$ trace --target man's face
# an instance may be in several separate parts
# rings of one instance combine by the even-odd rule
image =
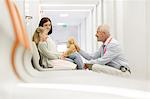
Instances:
[[[97,37],[97,41],[102,41],[103,42],[104,37],[104,33],[99,31],[100,30],[97,30],[96,37]]]

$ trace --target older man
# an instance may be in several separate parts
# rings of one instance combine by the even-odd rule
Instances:
[[[111,37],[108,25],[102,25],[97,28],[96,38],[97,36],[97,41],[101,41],[103,43],[101,47],[95,52],[91,54],[89,54],[82,50],[77,46],[78,50],[78,51],[82,57],[83,56],[85,59],[89,60],[89,64],[99,64],[96,66],[101,66],[101,65],[105,66],[109,66],[119,70],[119,71],[124,72],[129,72],[131,73],[126,59],[122,52],[121,48],[118,42],[118,41]]]

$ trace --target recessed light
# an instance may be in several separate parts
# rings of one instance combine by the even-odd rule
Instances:
[[[68,14],[60,14],[60,17],[68,17]]]
[[[66,25],[66,23],[57,23],[57,25],[61,25],[62,27],[62,25]]]

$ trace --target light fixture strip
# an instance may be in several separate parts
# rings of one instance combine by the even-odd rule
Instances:
[[[95,4],[40,4],[40,6],[45,6],[43,7],[48,6],[64,6],[68,7],[70,6],[73,7],[71,6],[77,7],[81,6],[82,7],[89,7],[87,6],[91,7],[95,7],[97,5]]]
[[[60,11],[60,12],[64,11],[69,12],[90,12],[91,10],[90,9],[86,9],[86,10],[43,10],[41,11],[48,12],[55,12],[55,11],[59,12]]]

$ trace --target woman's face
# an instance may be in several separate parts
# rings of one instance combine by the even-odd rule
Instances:
[[[43,27],[49,32],[51,29],[51,23],[52,22],[48,21],[47,22],[43,24]]]

